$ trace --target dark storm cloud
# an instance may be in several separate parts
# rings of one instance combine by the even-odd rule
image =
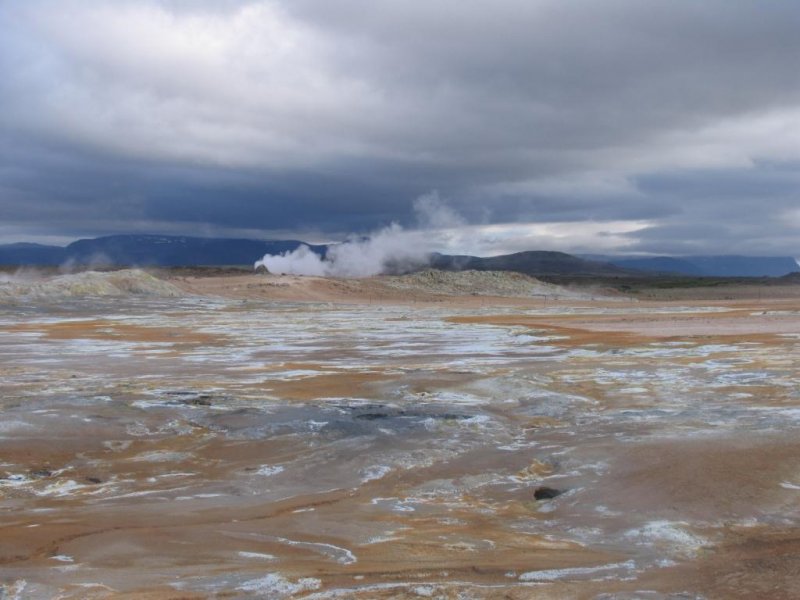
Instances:
[[[707,170],[698,172],[663,174],[641,178],[640,185],[647,195],[667,204],[680,207],[680,212],[661,218],[659,225],[636,233],[637,241],[634,248],[665,254],[696,254],[720,252],[730,254],[797,254],[791,250],[797,247],[800,228],[800,205],[798,195],[800,188],[800,164],[758,164],[749,169],[738,171]]]
[[[800,5],[794,2],[505,1],[375,2],[304,0],[263,2],[12,0],[0,6],[0,159],[0,240],[30,236],[78,236],[131,230],[217,234],[313,233],[321,236],[368,230],[395,220],[413,223],[412,200],[435,188],[473,224],[508,226],[505,235],[492,228],[492,252],[528,245],[586,250],[592,243],[613,244],[622,251],[797,253],[799,232],[800,82],[796,72],[800,49]],[[574,223],[575,243],[564,242],[564,223]],[[530,229],[537,234],[521,234],[519,223],[554,225]]]

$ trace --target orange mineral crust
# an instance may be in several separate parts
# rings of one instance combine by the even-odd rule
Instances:
[[[382,281],[340,283],[237,277],[172,279],[183,294],[45,299],[0,305],[0,594],[3,598],[599,598],[797,598],[800,423],[800,302],[790,299],[632,301],[621,297],[564,296],[481,298],[397,288]]]

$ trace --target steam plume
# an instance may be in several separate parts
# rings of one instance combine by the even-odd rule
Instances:
[[[451,208],[442,202],[435,191],[418,198],[413,204],[420,229],[406,230],[396,222],[366,237],[351,237],[342,243],[329,246],[325,258],[320,257],[307,246],[302,245],[293,251],[277,255],[266,255],[255,263],[255,267],[263,266],[273,273],[342,277],[365,277],[379,274],[402,272],[428,264],[431,253],[436,250],[436,236],[431,234],[436,230],[463,224],[463,219]]]

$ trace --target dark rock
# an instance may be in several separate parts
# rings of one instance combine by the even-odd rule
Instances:
[[[469,415],[450,413],[429,413],[421,411],[414,411],[397,410],[389,412],[380,411],[372,412],[365,412],[354,415],[354,419],[367,420],[374,420],[394,418],[413,418],[422,419],[429,418],[443,420],[464,420],[472,417]]]
[[[185,404],[196,406],[212,406],[212,396],[204,394],[193,398],[188,399],[185,401]]]
[[[355,419],[366,420],[372,420],[387,419],[393,416],[400,416],[396,414],[393,415],[388,413],[380,412],[371,412],[369,413],[364,413],[355,415]]]
[[[388,407],[384,404],[359,404],[355,405],[345,404],[340,404],[336,407],[342,410],[347,410],[353,412],[358,411],[387,409]]]
[[[42,469],[38,469],[31,471],[31,475],[35,477],[38,477],[43,478],[52,476],[53,472],[46,468],[40,468]]]
[[[466,420],[472,418],[472,416],[463,414],[445,413],[438,413],[440,414],[429,415],[435,419],[452,420]]]
[[[555,498],[563,493],[564,491],[553,488],[544,486],[537,488],[534,492],[534,496],[536,500],[543,500]]]
[[[101,479],[96,477],[87,477],[84,480],[90,483],[97,484],[103,483]]]

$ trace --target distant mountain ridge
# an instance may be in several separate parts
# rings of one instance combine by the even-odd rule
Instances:
[[[323,257],[329,248],[325,245],[315,245],[296,240],[255,240],[156,235],[116,235],[76,241],[64,247],[29,244],[15,244],[0,246],[0,265],[41,265],[56,266],[68,263],[78,265],[188,266],[251,265],[266,254],[278,254],[294,250],[303,243]],[[583,259],[562,252],[528,251],[508,255],[484,258],[472,256],[431,255],[430,266],[444,270],[455,271],[468,269],[481,271],[496,270],[514,271],[532,275],[565,274],[594,275],[625,275],[626,270],[612,265]]]
[[[13,243],[15,244],[0,245],[0,265],[17,266],[55,266],[63,264],[66,260],[65,247],[27,243]]]
[[[472,256],[434,254],[431,259],[430,266],[443,270],[453,271],[466,270],[489,271],[513,271],[533,276],[550,275],[618,276],[630,275],[631,271],[609,263],[581,258],[563,252],[547,251],[527,251],[511,254],[484,258]]]
[[[800,271],[800,267],[794,258],[777,256],[765,257],[740,256],[736,255],[672,257],[667,256],[649,257],[628,257],[597,255],[586,255],[585,258],[605,261],[620,267],[652,273],[677,274],[700,276],[745,276],[758,277],[762,276],[779,277],[792,272]]]
[[[251,265],[266,254],[277,254],[293,250],[305,243],[297,240],[264,240],[213,238],[155,235],[116,235],[76,241],[65,247],[16,244],[0,246],[0,264],[21,266],[26,265],[55,266],[71,263],[78,265],[102,264],[140,266],[196,266]],[[324,255],[328,247],[320,245],[306,244],[317,253]]]
[[[308,244],[298,240],[263,240],[157,235],[114,235],[76,241],[64,247],[25,243],[0,245],[0,265],[13,266],[107,265],[126,266],[221,266],[252,265],[266,254],[278,254],[293,250],[304,244],[323,257],[329,246]],[[764,276],[779,277],[800,269],[792,257],[705,256],[685,257],[628,257],[597,255],[576,256],[555,251],[526,251],[501,256],[485,257],[431,254],[430,266],[443,270],[513,271],[535,276],[564,275],[619,277],[663,273],[697,276]]]

